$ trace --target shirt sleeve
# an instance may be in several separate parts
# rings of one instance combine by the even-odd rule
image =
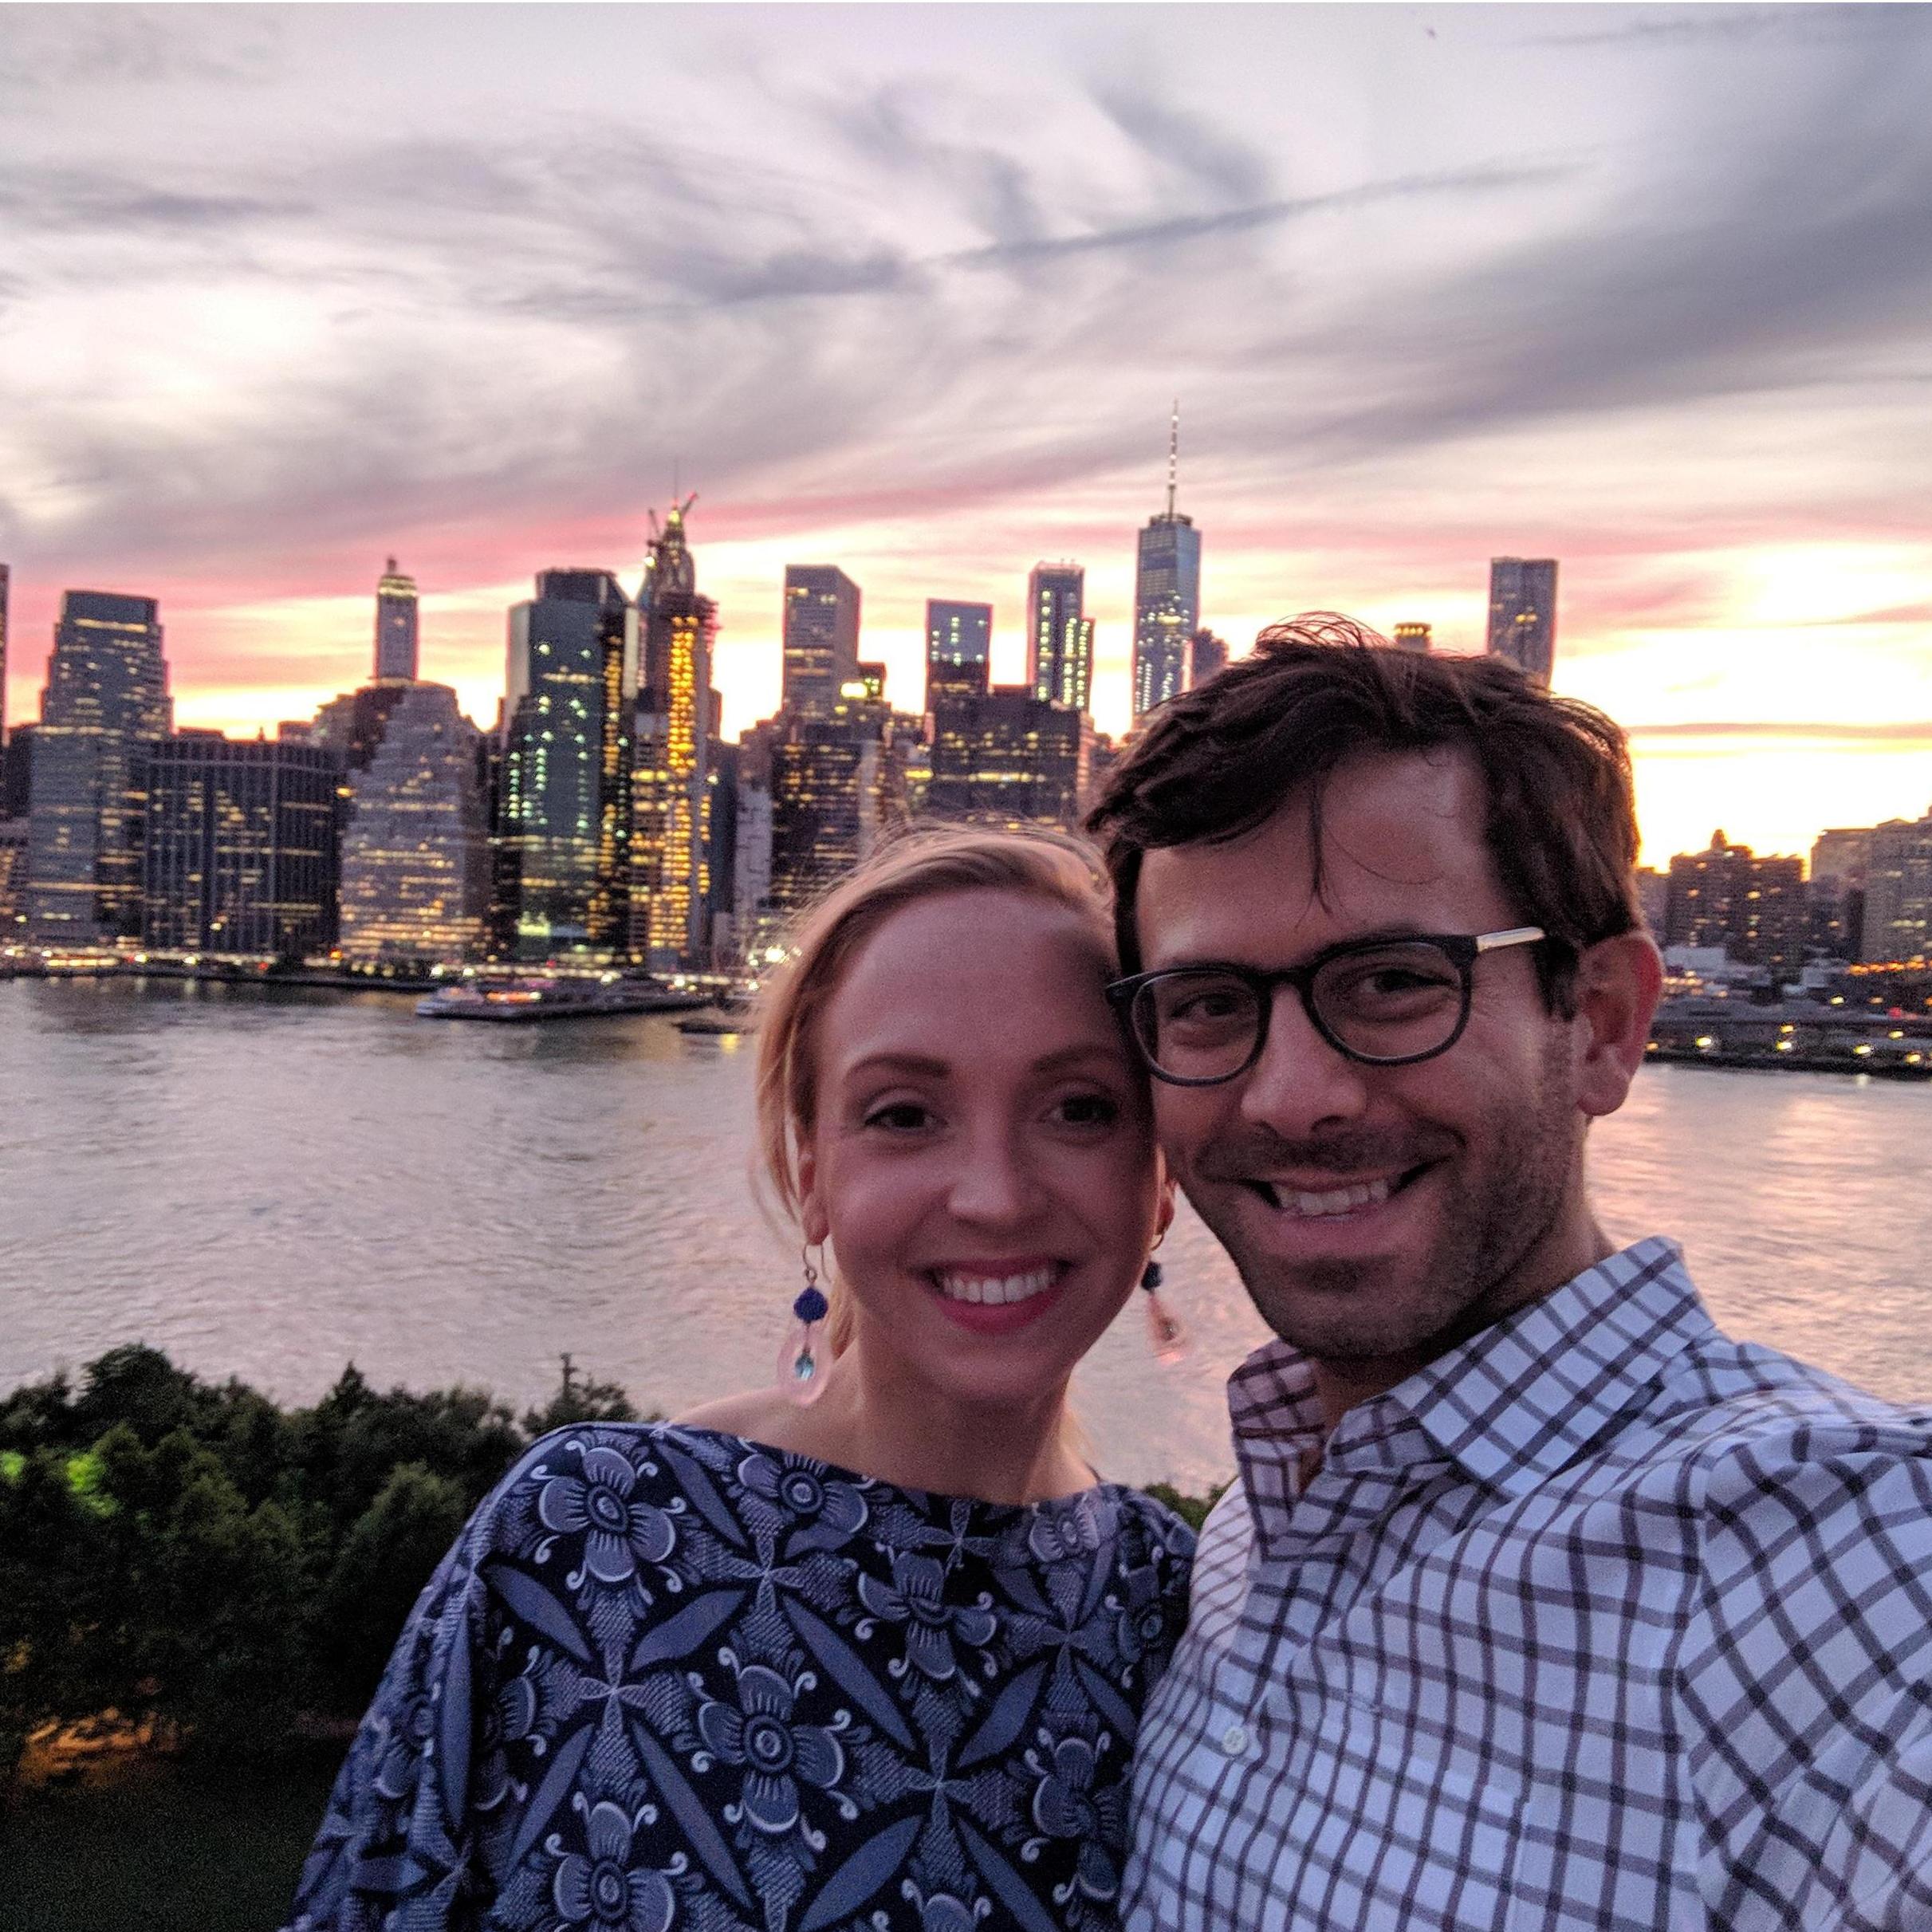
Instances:
[[[474,1682],[486,1658],[478,1561],[489,1546],[491,1504],[486,1502],[440,1564],[413,1608],[332,1792],[323,1824],[304,1867],[286,1932],[433,1932],[470,1922],[481,1877],[469,1841]]]
[[[1733,1932],[1811,1928],[1840,1932],[1932,1932],[1932,1447],[1842,1430],[1828,1437],[1729,1451],[1713,1472],[1703,1509],[1703,1595],[1680,1654],[1682,1710],[1703,1844],[1699,1885],[1713,1922]]]

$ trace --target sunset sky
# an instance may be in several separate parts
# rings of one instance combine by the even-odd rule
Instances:
[[[916,703],[923,600],[946,595],[995,604],[995,676],[1017,677],[1025,576],[1041,557],[1085,563],[1102,727],[1125,725],[1135,529],[1160,504],[1170,400],[1182,406],[1182,504],[1204,532],[1204,618],[1241,648],[1268,620],[1305,608],[1430,622],[1448,648],[1478,649],[1492,554],[1561,560],[1557,687],[1603,705],[1634,731],[1648,860],[1702,844],[1714,825],[1762,850],[1804,851],[1818,828],[1926,813],[1932,793],[1932,9],[1703,7],[0,7],[0,558],[14,569],[10,722],[34,717],[61,590],[87,586],[159,597],[180,722],[271,730],[367,675],[375,580],[392,553],[423,586],[423,665],[487,723],[502,684],[505,612],[546,566],[607,566],[635,588],[651,509],[691,489],[699,582],[722,605],[718,675],[734,734],[776,703],[784,565],[836,561],[864,587],[863,653],[889,663],[889,694]]]

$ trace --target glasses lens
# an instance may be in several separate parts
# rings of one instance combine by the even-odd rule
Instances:
[[[1392,1060],[1427,1054],[1447,1045],[1462,1021],[1465,982],[1459,966],[1438,947],[1422,942],[1396,942],[1330,959],[1316,975],[1311,997],[1322,1022],[1350,1051],[1370,1060]]]
[[[1214,971],[1186,971],[1165,975],[1142,986],[1135,1001],[1133,1016],[1135,1034],[1149,1061],[1160,1072],[1182,1080],[1210,1080],[1230,1077],[1245,1065],[1253,1047],[1261,1021],[1261,1008],[1254,990],[1240,979]]]

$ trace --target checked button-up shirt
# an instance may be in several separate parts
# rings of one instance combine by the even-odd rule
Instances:
[[[1229,1385],[1241,1478],[1211,1516],[1198,1548],[1190,1629],[1143,1718],[1124,1902],[1128,1932],[1765,1931],[1776,1928],[1932,1932],[1932,1414],[1900,1411],[1775,1352],[1724,1338],[1704,1312],[1672,1243],[1652,1238],[1613,1257],[1346,1415],[1312,1467],[1320,1424],[1307,1363],[1278,1342],[1251,1356]]]

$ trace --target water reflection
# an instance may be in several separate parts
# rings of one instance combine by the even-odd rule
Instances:
[[[486,1384],[521,1405],[552,1385],[560,1351],[627,1386],[640,1404],[673,1411],[765,1375],[795,1282],[796,1252],[762,1218],[751,1181],[750,1044],[681,1036],[667,1019],[635,1016],[520,1029],[418,1021],[408,996],[118,982],[0,983],[0,1387],[138,1337],[211,1375],[241,1375],[286,1399],[312,1399],[352,1358],[378,1383]],[[1612,1235],[1676,1233],[1719,1319],[1898,1397],[1932,1396],[1932,1328],[1921,1282],[1923,1171],[1932,1091],[1850,1079],[1648,1068],[1629,1106],[1595,1134],[1596,1186]],[[1224,1256],[1185,1210],[1163,1249],[1171,1295],[1194,1333],[1194,1352],[1172,1369],[1153,1364],[1133,1308],[1080,1371],[1077,1399],[1103,1467],[1126,1478],[1216,1480],[1228,1469],[1222,1378],[1263,1333]]]

